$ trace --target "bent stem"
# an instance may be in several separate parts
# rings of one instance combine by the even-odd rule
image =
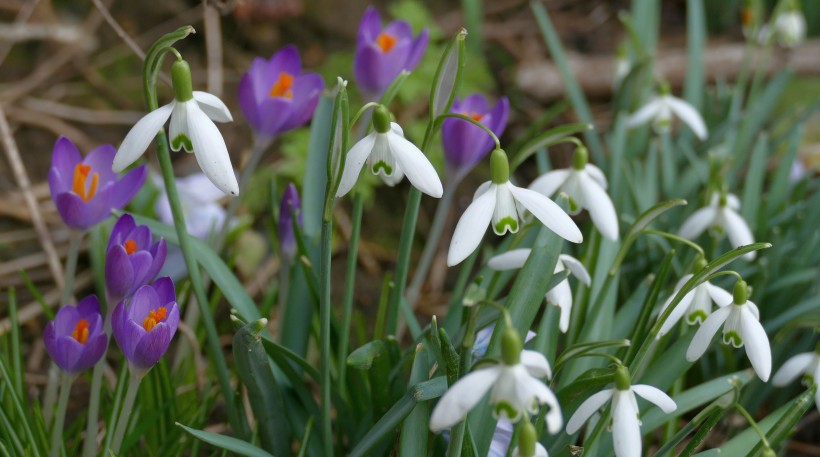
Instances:
[[[52,430],[51,440],[50,457],[58,457],[62,448],[62,436],[67,405],[71,388],[75,375],[68,373],[62,373],[62,379],[56,415]]]
[[[131,416],[136,396],[142,379],[146,372],[133,368],[129,369],[130,374],[128,387],[126,393],[120,413],[116,423],[116,427],[111,444],[111,448],[105,450],[104,455],[108,455],[110,451],[114,455],[119,455],[120,447]]]

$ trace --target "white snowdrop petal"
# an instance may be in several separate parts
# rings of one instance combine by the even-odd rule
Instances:
[[[713,224],[717,216],[717,208],[709,206],[697,210],[685,220],[678,232],[678,235],[684,238],[691,240],[696,238],[707,228]]]
[[[634,394],[630,391],[617,391],[613,400],[613,412],[612,433],[613,445],[616,457],[632,457],[641,456],[642,450],[640,424],[638,416],[638,412],[634,406]]]
[[[562,238],[574,243],[582,243],[583,237],[579,229],[573,220],[552,200],[537,192],[531,190],[518,187],[507,182],[507,186],[510,190],[514,198],[519,202],[543,224]]]
[[[452,237],[448,253],[447,266],[453,266],[463,261],[478,247],[485,232],[492,219],[496,202],[496,195],[495,186],[491,186],[489,190],[473,201],[463,214],[458,222]]]
[[[805,352],[792,357],[785,362],[775,374],[772,379],[772,384],[776,386],[784,386],[791,383],[801,375],[805,373],[814,359],[817,355],[812,352]]]
[[[573,434],[577,432],[583,424],[613,396],[614,389],[607,389],[594,394],[584,401],[573,414],[567,423],[566,430],[568,434]]]
[[[585,168],[585,171],[604,189],[608,189],[608,184],[606,176],[604,172],[600,168],[595,165],[588,163]]]
[[[356,143],[346,155],[344,168],[336,194],[337,199],[347,194],[353,187],[357,181],[362,168],[367,159],[372,152],[376,141],[376,133],[371,133]]]
[[[669,107],[695,134],[700,140],[705,140],[708,135],[708,130],[702,117],[698,111],[691,105],[683,100],[673,96],[669,95],[666,98],[666,102]]]
[[[568,280],[564,280],[559,283],[553,288],[548,291],[546,295],[546,299],[549,304],[557,306],[561,309],[561,317],[559,321],[559,328],[561,328],[562,332],[565,332],[563,320],[564,320],[564,309],[570,310],[572,305],[572,291]],[[567,321],[566,324],[568,324],[569,316],[566,316]]]
[[[663,391],[653,386],[647,385],[640,384],[631,386],[632,390],[638,395],[649,401],[662,409],[665,413],[669,414],[677,409],[676,403]]]
[[[589,213],[594,224],[601,234],[606,238],[613,241],[619,239],[619,228],[617,215],[613,204],[610,198],[604,189],[592,178],[586,174],[581,174],[580,178],[580,189],[583,196],[584,204]]]
[[[752,244],[754,241],[752,233],[747,223],[739,214],[727,207],[721,208],[723,221],[725,222],[725,230],[733,247],[738,248],[736,247]],[[753,251],[742,256],[747,260],[754,260],[756,252]]]
[[[699,328],[693,338],[687,351],[686,357],[689,362],[694,361],[701,357],[709,346],[712,339],[719,329],[722,324],[726,321],[732,311],[732,307],[728,306],[723,308],[719,308],[707,318]]]
[[[644,124],[656,117],[662,106],[661,98],[655,97],[653,99],[630,116],[627,120],[626,126],[629,128],[633,128]]]
[[[224,102],[215,95],[201,91],[193,91],[192,95],[198,104],[200,108],[208,117],[214,121],[224,123],[234,121],[231,114]]]
[[[488,262],[488,267],[492,269],[501,271],[522,268],[531,252],[531,249],[527,248],[520,248],[511,250],[502,254],[497,255],[491,258]]]
[[[659,338],[667,334],[678,322],[686,313],[687,310],[693,301],[695,296],[695,289],[684,295],[684,296],[664,322],[657,336]],[[666,300],[661,310],[661,314],[666,310],[676,295],[679,289],[676,289],[674,293]]]
[[[708,282],[706,282],[701,286],[706,288],[706,290],[714,303],[721,307],[729,305],[733,302],[733,298],[732,293],[729,292]]]
[[[196,159],[201,169],[214,185],[227,194],[236,196],[240,193],[236,177],[232,167],[227,147],[221,134],[216,126],[196,104],[187,104],[188,130]]]
[[[443,194],[443,187],[440,179],[435,169],[428,159],[421,150],[412,143],[401,136],[394,133],[389,135],[388,139],[392,153],[399,166],[413,186],[429,196],[440,199]]]
[[[429,424],[430,430],[435,432],[452,426],[461,421],[476,404],[482,399],[484,395],[496,381],[502,369],[499,365],[475,371],[463,377],[448,389],[438,402],[432,413]]]
[[[569,169],[560,169],[547,172],[539,177],[530,184],[529,189],[535,191],[548,197],[552,197],[561,186],[565,183],[571,172]]]
[[[530,350],[523,350],[521,353],[521,362],[527,369],[531,375],[539,378],[544,377],[551,378],[551,372],[549,364],[544,355],[536,351]]]
[[[767,382],[770,376],[772,365],[771,348],[765,331],[760,323],[748,309],[744,306],[741,310],[741,321],[742,337],[747,355],[755,371],[762,381]]]
[[[128,133],[118,149],[113,161],[112,168],[114,172],[119,173],[137,160],[142,155],[158,133],[160,129],[168,119],[171,114],[175,103],[172,102],[149,113],[140,119]]]
[[[591,278],[585,266],[576,258],[566,254],[560,254],[559,259],[579,281],[589,287],[591,283]]]
[[[731,193],[727,193],[726,196],[726,206],[730,208],[735,211],[739,211],[740,207],[740,201],[739,199],[736,195]],[[718,200],[716,201],[719,201],[719,197],[718,195]]]
[[[193,152],[193,147],[187,142],[191,140],[188,131],[188,121],[187,116],[189,103],[175,103],[174,108],[170,117],[169,128],[169,141],[172,151],[178,151],[183,148],[186,152]]]

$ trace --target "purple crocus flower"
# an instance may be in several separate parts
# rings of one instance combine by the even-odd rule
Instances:
[[[296,188],[294,184],[290,183],[284,191],[280,205],[278,232],[281,249],[288,260],[293,259],[296,251],[296,243],[293,222],[294,215],[296,216],[298,225],[302,226],[302,219],[300,199]]]
[[[243,75],[238,88],[238,96],[241,108],[248,122],[259,135],[270,138],[303,125],[311,119],[325,83],[319,74],[302,72],[300,55],[296,47],[291,44],[281,49],[268,60],[261,58],[254,59],[249,70]]]
[[[95,365],[105,353],[109,339],[103,330],[103,323],[98,298],[94,295],[90,295],[79,302],[77,306],[67,305],[60,308],[54,320],[47,324],[44,331],[44,342],[49,355],[62,371],[69,373],[78,373]]]
[[[158,278],[152,285],[145,285],[136,290],[127,308],[124,300],[119,302],[114,310],[112,318],[112,328],[114,337],[118,345],[132,366],[138,369],[147,370],[157,363],[167,350],[179,324],[179,310],[176,300],[173,281],[168,277]]]
[[[65,224],[75,229],[84,230],[101,222],[110,216],[112,210],[123,208],[140,189],[147,176],[147,170],[144,165],[131,170],[120,179],[111,169],[116,150],[112,145],[103,145],[95,148],[84,158],[68,137],[60,136],[53,147],[52,163],[48,178],[52,199]]]
[[[125,214],[119,218],[112,231],[107,248],[105,267],[105,276],[106,286],[111,302],[117,302],[132,295],[139,287],[152,281],[159,272],[165,261],[167,251],[166,242],[162,238],[152,245],[152,233],[147,226],[137,225],[130,214]]]
[[[488,134],[478,127],[460,119],[448,118],[443,122],[441,134],[448,174],[461,177],[468,172],[487,155],[494,145],[494,141]],[[483,124],[500,137],[504,132],[509,114],[509,100],[503,96],[491,109],[485,97],[479,94],[473,94],[461,100],[455,99],[450,112],[466,115]]]
[[[380,97],[402,70],[412,71],[418,64],[427,46],[429,39],[429,31],[425,27],[414,40],[410,25],[405,21],[393,21],[383,28],[380,17],[375,8],[371,6],[365,12],[359,26],[357,38],[357,47],[354,64],[354,77],[368,100],[374,100]]]

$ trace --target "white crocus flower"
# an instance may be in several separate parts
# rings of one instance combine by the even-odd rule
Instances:
[[[572,291],[568,279],[565,279],[546,293],[546,300],[550,304],[560,308],[559,328],[565,333],[568,329],[573,301]],[[527,248],[512,250],[489,259],[488,265],[492,270],[506,270],[522,268],[532,250]],[[560,254],[553,273],[558,273],[568,268],[571,274],[586,286],[590,286],[591,280],[589,273],[579,260],[566,254]]]
[[[731,244],[735,248],[753,243],[754,239],[751,231],[747,223],[738,213],[740,203],[737,197],[728,193],[724,199],[716,192],[712,197],[709,205],[697,210],[685,220],[678,233],[682,237],[693,241],[706,229],[712,227],[720,227],[727,235]],[[753,260],[757,254],[753,250],[742,257],[747,260]]]
[[[217,97],[206,92],[192,91],[190,70],[185,60],[178,60],[172,66],[172,78],[175,95],[174,101],[149,113],[137,122],[124,139],[117,152],[112,165],[113,171],[119,173],[138,159],[145,151],[170,116],[170,139],[171,147],[175,152],[183,148],[188,152],[193,152],[200,167],[211,182],[224,193],[237,196],[239,189],[225,141],[213,121],[222,122],[232,122],[232,116],[223,102]]]
[[[660,338],[668,333],[682,317],[686,315],[686,321],[689,325],[702,324],[711,313],[713,301],[719,307],[723,307],[732,303],[733,298],[731,293],[706,281],[704,281],[683,297],[668,317],[662,326],[656,338]],[[669,306],[674,298],[684,285],[692,278],[694,274],[687,274],[680,279],[676,285],[673,292],[665,302],[660,311],[661,316]]]
[[[774,21],[772,28],[779,44],[785,47],[794,47],[804,41],[806,37],[807,25],[804,17],[801,11],[795,7],[778,15]]]
[[[703,119],[697,110],[687,102],[666,92],[655,96],[645,105],[630,116],[627,120],[627,127],[631,128],[639,126],[651,121],[656,131],[661,132],[665,132],[670,129],[673,114],[688,126],[699,139],[705,140],[708,134],[707,128]]]
[[[791,383],[798,377],[803,375],[803,383],[808,387],[820,382],[820,342],[814,352],[807,352],[796,355],[787,360],[776,373],[772,379],[773,385],[781,387]],[[820,388],[815,393],[815,405],[820,412]]]
[[[612,413],[611,426],[615,456],[620,457],[639,457],[642,453],[642,447],[638,404],[635,395],[636,394],[661,408],[667,414],[675,411],[677,407],[674,401],[664,392],[652,386],[640,384],[632,386],[627,368],[620,365],[616,370],[614,388],[601,391],[593,395],[583,402],[568,421],[566,430],[568,434],[575,434],[580,428],[593,414],[604,406],[608,400],[612,399]]]
[[[471,409],[475,407],[488,390],[490,392],[489,401],[493,408],[495,417],[505,417],[512,422],[517,422],[528,414],[537,414],[541,405],[549,405],[549,410],[546,416],[547,429],[554,434],[561,428],[563,421],[559,405],[556,396],[540,378],[551,377],[551,370],[545,357],[539,352],[523,349],[520,337],[515,329],[507,327],[502,336],[501,346],[502,358],[501,363],[477,370],[460,379],[448,389],[438,402],[431,415],[429,426],[432,431],[438,431],[451,427],[465,418]]]
[[[606,177],[600,168],[588,163],[588,153],[585,147],[580,146],[576,149],[573,159],[573,168],[554,170],[546,173],[532,182],[528,188],[549,197],[559,191],[567,194],[576,206],[577,212],[583,209],[587,209],[595,226],[604,237],[611,240],[617,240],[619,236],[619,231],[617,215],[613,204],[606,191],[607,185]]]
[[[374,131],[359,141],[351,148],[346,157],[344,168],[336,194],[337,198],[344,196],[353,188],[366,161],[373,174],[379,175],[386,184],[394,187],[406,175],[411,184],[422,192],[435,198],[440,198],[443,194],[443,186],[435,169],[421,150],[405,138],[401,128],[396,122],[390,122],[390,113],[381,105],[373,111],[373,121]]]
[[[759,311],[756,305],[748,299],[748,287],[744,280],[739,280],[735,286],[732,303],[718,309],[705,320],[694,336],[686,353],[687,360],[691,362],[700,358],[709,346],[712,339],[722,325],[723,329],[723,344],[730,344],[736,348],[745,347],[746,354],[759,378],[765,382],[769,379],[772,364],[770,344],[766,333],[759,321]]]
[[[481,185],[477,191],[473,201],[463,214],[456,226],[449,249],[447,262],[450,267],[463,261],[478,247],[488,225],[492,225],[493,231],[500,236],[508,232],[515,233],[519,230],[524,208],[532,213],[541,223],[561,237],[571,242],[578,243],[583,242],[583,236],[575,223],[557,204],[547,197],[537,192],[516,186],[509,182],[509,167],[504,150],[496,149],[491,156],[491,171],[493,179]]]

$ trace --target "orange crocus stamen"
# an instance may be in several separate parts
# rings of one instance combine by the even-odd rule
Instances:
[[[291,99],[293,96],[292,88],[293,86],[294,76],[289,73],[285,72],[280,72],[278,77],[276,81],[272,87],[269,94],[272,97],[283,97]]]
[[[129,239],[124,243],[124,247],[125,249],[127,254],[130,255],[134,253],[138,248],[138,247],[135,241],[131,239]]]
[[[376,43],[379,47],[383,53],[388,53],[395,45],[398,39],[393,35],[383,32],[377,36]]]
[[[89,336],[89,322],[81,318],[77,323],[71,335],[77,341],[82,344],[86,344]]]
[[[160,307],[156,310],[149,311],[148,316],[144,320],[142,325],[145,330],[150,332],[156,325],[164,320],[167,316],[167,311],[165,307]]]
[[[478,112],[466,113],[467,112],[463,113],[463,114],[468,116],[474,120],[479,122],[483,119],[484,115],[485,114],[477,113]]]
[[[73,183],[73,192],[80,196],[84,202],[88,202],[95,194],[97,189],[99,178],[98,173],[93,173],[91,177],[91,182],[90,187],[86,184],[91,170],[91,166],[80,163],[76,165],[74,172]]]

